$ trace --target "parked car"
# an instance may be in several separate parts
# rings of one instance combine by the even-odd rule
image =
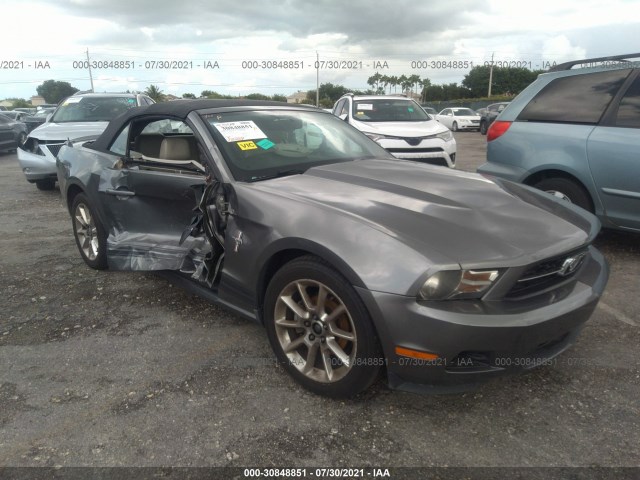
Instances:
[[[493,104],[489,105],[480,115],[480,130],[479,130],[482,135],[486,135],[487,131],[489,127],[497,117],[506,107],[511,102],[500,102]]]
[[[384,365],[390,387],[414,391],[461,388],[509,371],[541,365],[570,347],[596,305],[609,276],[605,259],[591,244],[599,229],[598,219],[586,211],[525,186],[425,164],[399,160],[345,122],[317,108],[272,102],[228,100],[179,100],[131,110],[114,119],[98,139],[62,147],[57,163],[61,193],[67,204],[77,247],[86,264],[95,269],[172,271],[171,279],[204,297],[264,325],[278,361],[297,382],[314,392],[334,397],[350,397],[370,386]],[[154,124],[172,122],[172,131],[161,134]]]
[[[0,151],[9,151],[16,150],[19,146],[23,144],[26,139],[27,135],[26,125],[23,123],[15,120],[5,114],[11,112],[4,111],[0,113]]]
[[[12,110],[17,111],[18,111],[26,113],[29,115],[32,115],[36,113],[37,109],[35,107],[33,108],[29,108],[19,107]]]
[[[457,107],[455,108],[445,108],[435,116],[436,120],[455,132],[461,130],[478,130],[480,127],[480,116],[474,111],[468,108]]]
[[[533,186],[595,213],[606,227],[640,231],[640,72],[639,63],[626,60],[640,57],[640,53],[574,61],[559,65],[542,75],[511,102],[488,130],[487,163],[479,168],[480,172]],[[571,68],[575,66],[585,66],[588,68]]]
[[[53,109],[57,108],[58,105],[56,104],[48,104],[44,103],[46,104],[37,105],[36,108],[36,113],[44,109]],[[74,95],[79,95],[79,93],[78,93]]]
[[[30,132],[41,125],[45,123],[47,118],[55,111],[55,108],[45,108],[47,109],[42,109],[36,113],[28,116],[23,120],[27,127],[27,131]]]
[[[155,103],[152,99],[145,95],[137,94],[107,93],[83,93],[71,96],[66,99],[56,108],[49,121],[45,121],[51,114],[47,113],[43,116],[28,118],[27,123],[45,122],[30,132],[27,139],[18,151],[18,160],[27,180],[31,183],[35,183],[39,190],[50,190],[55,187],[56,175],[55,159],[63,144],[67,141],[89,136],[98,136],[107,126],[108,122],[124,111],[137,106]],[[40,108],[40,112],[44,112],[46,108]]]
[[[5,111],[1,112],[1,114],[12,119],[13,120],[19,122],[24,122],[24,119],[29,116],[26,113],[14,110],[10,111]]]
[[[425,106],[422,106],[423,110],[428,114],[433,117],[437,114],[437,112],[434,108]]]
[[[436,122],[414,101],[402,96],[364,96],[348,94],[339,99],[334,106],[333,113],[374,140],[394,156],[399,158],[455,168],[456,143],[451,132]]]

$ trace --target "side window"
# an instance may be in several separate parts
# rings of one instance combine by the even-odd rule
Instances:
[[[632,70],[626,69],[601,72],[590,74],[581,74],[558,78],[552,81],[537,94],[522,111],[516,120],[523,121],[569,123],[586,124],[597,124],[606,109]]]
[[[129,133],[129,125],[127,125],[120,133],[116,138],[109,148],[109,151],[117,155],[126,155],[128,137]]]
[[[615,125],[621,127],[640,128],[640,77],[637,77],[636,79],[626,92],[623,97],[618,108],[615,120]]]
[[[335,115],[339,115],[346,100],[347,99],[341,99],[343,100],[339,100],[337,104],[335,106],[333,112]]]

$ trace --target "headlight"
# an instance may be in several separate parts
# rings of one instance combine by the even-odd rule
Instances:
[[[441,139],[445,141],[448,141],[452,139],[453,137],[453,135],[451,131],[447,129],[447,130],[436,135],[436,137]]]
[[[494,282],[498,277],[500,272],[497,270],[444,270],[431,275],[425,282],[419,292],[419,298],[423,300],[437,300],[471,298],[478,298],[492,286]]]
[[[389,138],[391,138],[384,135],[375,133],[373,133],[363,132],[364,134],[376,142],[382,139]]]

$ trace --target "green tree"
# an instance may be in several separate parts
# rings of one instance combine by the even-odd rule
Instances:
[[[279,94],[275,94],[272,96],[272,100],[286,103],[287,102],[287,98],[285,95]]]
[[[161,89],[157,86],[152,84],[145,89],[144,93],[155,101],[158,102],[162,102],[164,99],[164,94]]]
[[[13,109],[18,108],[30,108],[34,106],[29,102],[24,99],[20,98],[7,98],[6,100],[13,103],[12,104],[11,108]]]
[[[407,80],[410,86],[412,93],[417,93],[418,91],[418,85],[419,87],[421,81],[420,76],[416,74],[411,74],[413,75],[408,76]]]
[[[525,68],[507,67],[500,67],[494,66],[492,77],[492,95],[501,95],[508,94],[515,95],[519,93],[537,78],[537,76],[544,70],[530,70]],[[487,95],[489,82],[490,70],[490,66],[477,66],[472,68],[462,81],[462,85],[471,90],[473,97],[483,97]]]
[[[381,89],[381,82],[383,78],[383,75],[378,72],[376,72],[376,73],[368,78],[367,82],[372,88],[376,93],[380,93]]]
[[[326,109],[334,104],[341,96],[349,91],[343,85],[328,83],[320,84],[319,93],[319,98],[322,105],[326,105]],[[316,89],[307,91],[307,103],[315,104],[316,94]]]
[[[36,88],[38,95],[43,97],[46,103],[55,104],[59,103],[63,99],[79,91],[78,89],[72,86],[67,82],[48,80]]]
[[[184,93],[182,96],[182,98],[187,99],[194,99],[197,97],[192,93]]]
[[[421,94],[421,101],[424,102],[426,101],[426,89],[431,86],[431,82],[429,78],[425,78],[420,81],[420,86],[422,87]]]
[[[257,93],[253,93],[245,96],[246,99],[255,100],[271,100],[271,97],[263,94]]]
[[[212,99],[230,99],[234,98],[234,97],[227,95],[221,94],[217,92],[209,90],[203,90],[201,93],[201,97]]]

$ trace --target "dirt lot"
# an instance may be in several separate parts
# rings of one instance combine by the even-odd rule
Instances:
[[[360,398],[342,403],[308,394],[276,366],[263,329],[181,290],[154,274],[91,271],[83,264],[72,237],[71,224],[58,190],[43,193],[24,180],[14,154],[1,154],[0,159],[0,383],[0,466],[333,466],[640,466],[640,318],[640,248],[637,235],[606,232],[596,240],[611,265],[611,277],[605,296],[574,348],[551,365],[525,375],[497,380],[470,394],[423,396],[390,391],[380,383]],[[472,132],[455,134],[459,143],[458,168],[473,171],[485,160],[484,136]]]

